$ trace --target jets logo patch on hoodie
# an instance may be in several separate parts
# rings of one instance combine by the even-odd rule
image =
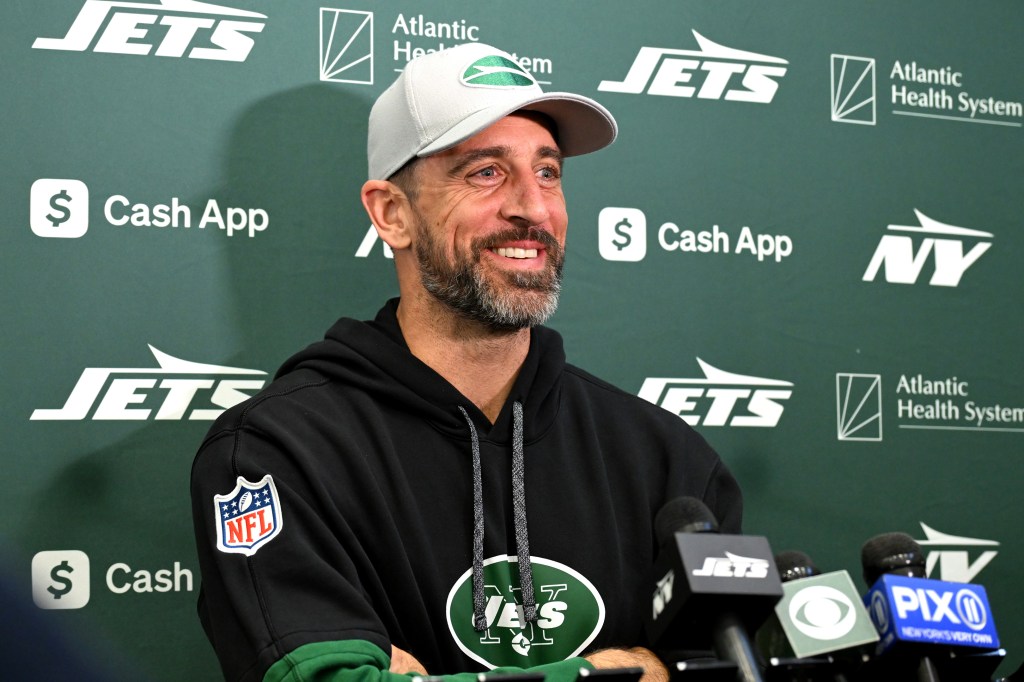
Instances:
[[[520,596],[518,561],[515,556],[496,556],[484,561],[485,608],[487,627],[483,632],[473,629],[472,569],[462,575],[449,593],[446,609],[449,629],[459,646],[468,656],[490,668],[506,666],[527,667],[558,661],[580,654],[590,644],[600,631],[605,619],[605,607],[601,596],[591,582],[575,570],[561,563],[534,556],[531,560],[537,616],[534,622],[526,622]]]

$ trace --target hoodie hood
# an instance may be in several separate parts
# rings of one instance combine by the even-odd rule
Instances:
[[[529,352],[508,398],[493,426],[477,407],[439,374],[410,353],[399,326],[396,314],[399,298],[388,300],[373,321],[359,321],[348,318],[339,319],[328,331],[323,341],[313,344],[288,359],[277,372],[277,378],[301,369],[312,369],[326,377],[359,387],[389,403],[401,405],[412,415],[428,420],[439,430],[453,438],[470,440],[462,407],[475,425],[481,439],[509,445],[512,441],[514,416],[512,406],[517,402],[523,406],[524,441],[527,445],[543,436],[557,416],[560,387],[565,358],[562,340],[557,332],[542,326],[532,328]]]

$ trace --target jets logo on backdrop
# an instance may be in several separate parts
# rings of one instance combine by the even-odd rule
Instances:
[[[465,69],[460,79],[463,84],[473,87],[496,87],[500,88],[513,87],[525,87],[534,85],[536,82],[532,76],[516,63],[500,55],[494,55],[478,59]]]
[[[926,574],[930,577],[935,577],[934,572],[938,568],[938,579],[945,581],[969,583],[999,554],[996,550],[983,548],[999,548],[999,541],[951,535],[936,530],[921,522],[921,527],[927,539],[918,540],[919,545],[929,549],[926,559]],[[975,551],[979,552],[976,558],[971,562],[971,555]]]
[[[793,384],[787,381],[735,374],[718,369],[698,358],[696,359],[704,374],[703,379],[667,378],[646,378],[639,392],[638,396],[679,416],[692,426],[775,427],[781,417],[784,409],[782,402],[791,398]]]
[[[246,34],[262,32],[267,16],[260,13],[191,0],[161,0],[157,2],[133,2],[102,0],[86,0],[73,23],[63,38],[38,37],[31,46],[35,49],[87,52],[91,45],[93,52],[228,61],[242,62],[246,60],[255,42]]]
[[[490,668],[506,666],[527,667],[558,661],[578,655],[594,640],[603,625],[605,612],[603,600],[592,583],[576,571],[561,563],[534,556],[531,561],[538,616],[535,622],[526,622],[520,599],[518,561],[515,556],[496,556],[484,561],[485,609],[487,629],[481,633],[473,628],[472,569],[467,570],[458,580],[449,593],[446,610],[449,629],[461,650],[473,659]]]
[[[263,387],[265,379],[238,379],[238,375],[267,376],[264,371],[197,363],[179,359],[163,353],[150,345],[149,349],[159,363],[159,368],[85,368],[63,407],[58,409],[35,409],[30,420],[82,420],[92,415],[92,420],[147,420],[156,408],[155,420],[180,420],[186,418],[193,420],[214,420],[225,410],[251,397],[241,389],[257,390]],[[206,406],[188,409],[198,402]]]
[[[786,74],[788,61],[780,58],[736,49],[717,44],[693,30],[693,35],[700,49],[693,50],[647,47],[641,47],[624,80],[620,81],[602,80],[598,87],[600,91],[634,94],[647,94],[677,97],[764,103],[771,103],[778,87],[777,80]]]
[[[934,286],[956,287],[966,271],[991,247],[992,233],[945,224],[934,220],[914,208],[920,226],[889,225],[887,233],[883,236],[863,276],[863,281],[874,281],[880,269],[884,268],[884,278],[888,283],[911,284],[916,283],[930,255],[935,268],[927,284]],[[915,237],[896,234],[900,232],[923,236],[919,244],[915,246]]]
[[[362,258],[369,257],[375,244],[380,239],[377,231],[372,223],[368,229],[355,254],[355,257]],[[393,251],[389,245],[381,240],[382,247],[384,256],[389,259],[394,259]]]
[[[268,474],[260,482],[252,483],[238,476],[236,487],[228,495],[214,495],[214,509],[217,521],[217,549],[226,553],[237,553],[251,556],[281,532],[282,526],[281,506],[272,476]]]

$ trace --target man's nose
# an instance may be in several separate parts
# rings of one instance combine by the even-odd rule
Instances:
[[[549,202],[550,198],[532,173],[527,177],[516,177],[511,179],[502,206],[502,217],[515,224],[528,226],[539,225],[547,221],[550,215]]]

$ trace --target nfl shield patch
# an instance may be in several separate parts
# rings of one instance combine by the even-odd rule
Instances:
[[[217,550],[228,553],[238,553],[250,556],[281,532],[282,524],[281,505],[272,476],[268,474],[259,483],[251,483],[239,476],[233,491],[225,495],[214,495],[214,502],[217,525]]]

